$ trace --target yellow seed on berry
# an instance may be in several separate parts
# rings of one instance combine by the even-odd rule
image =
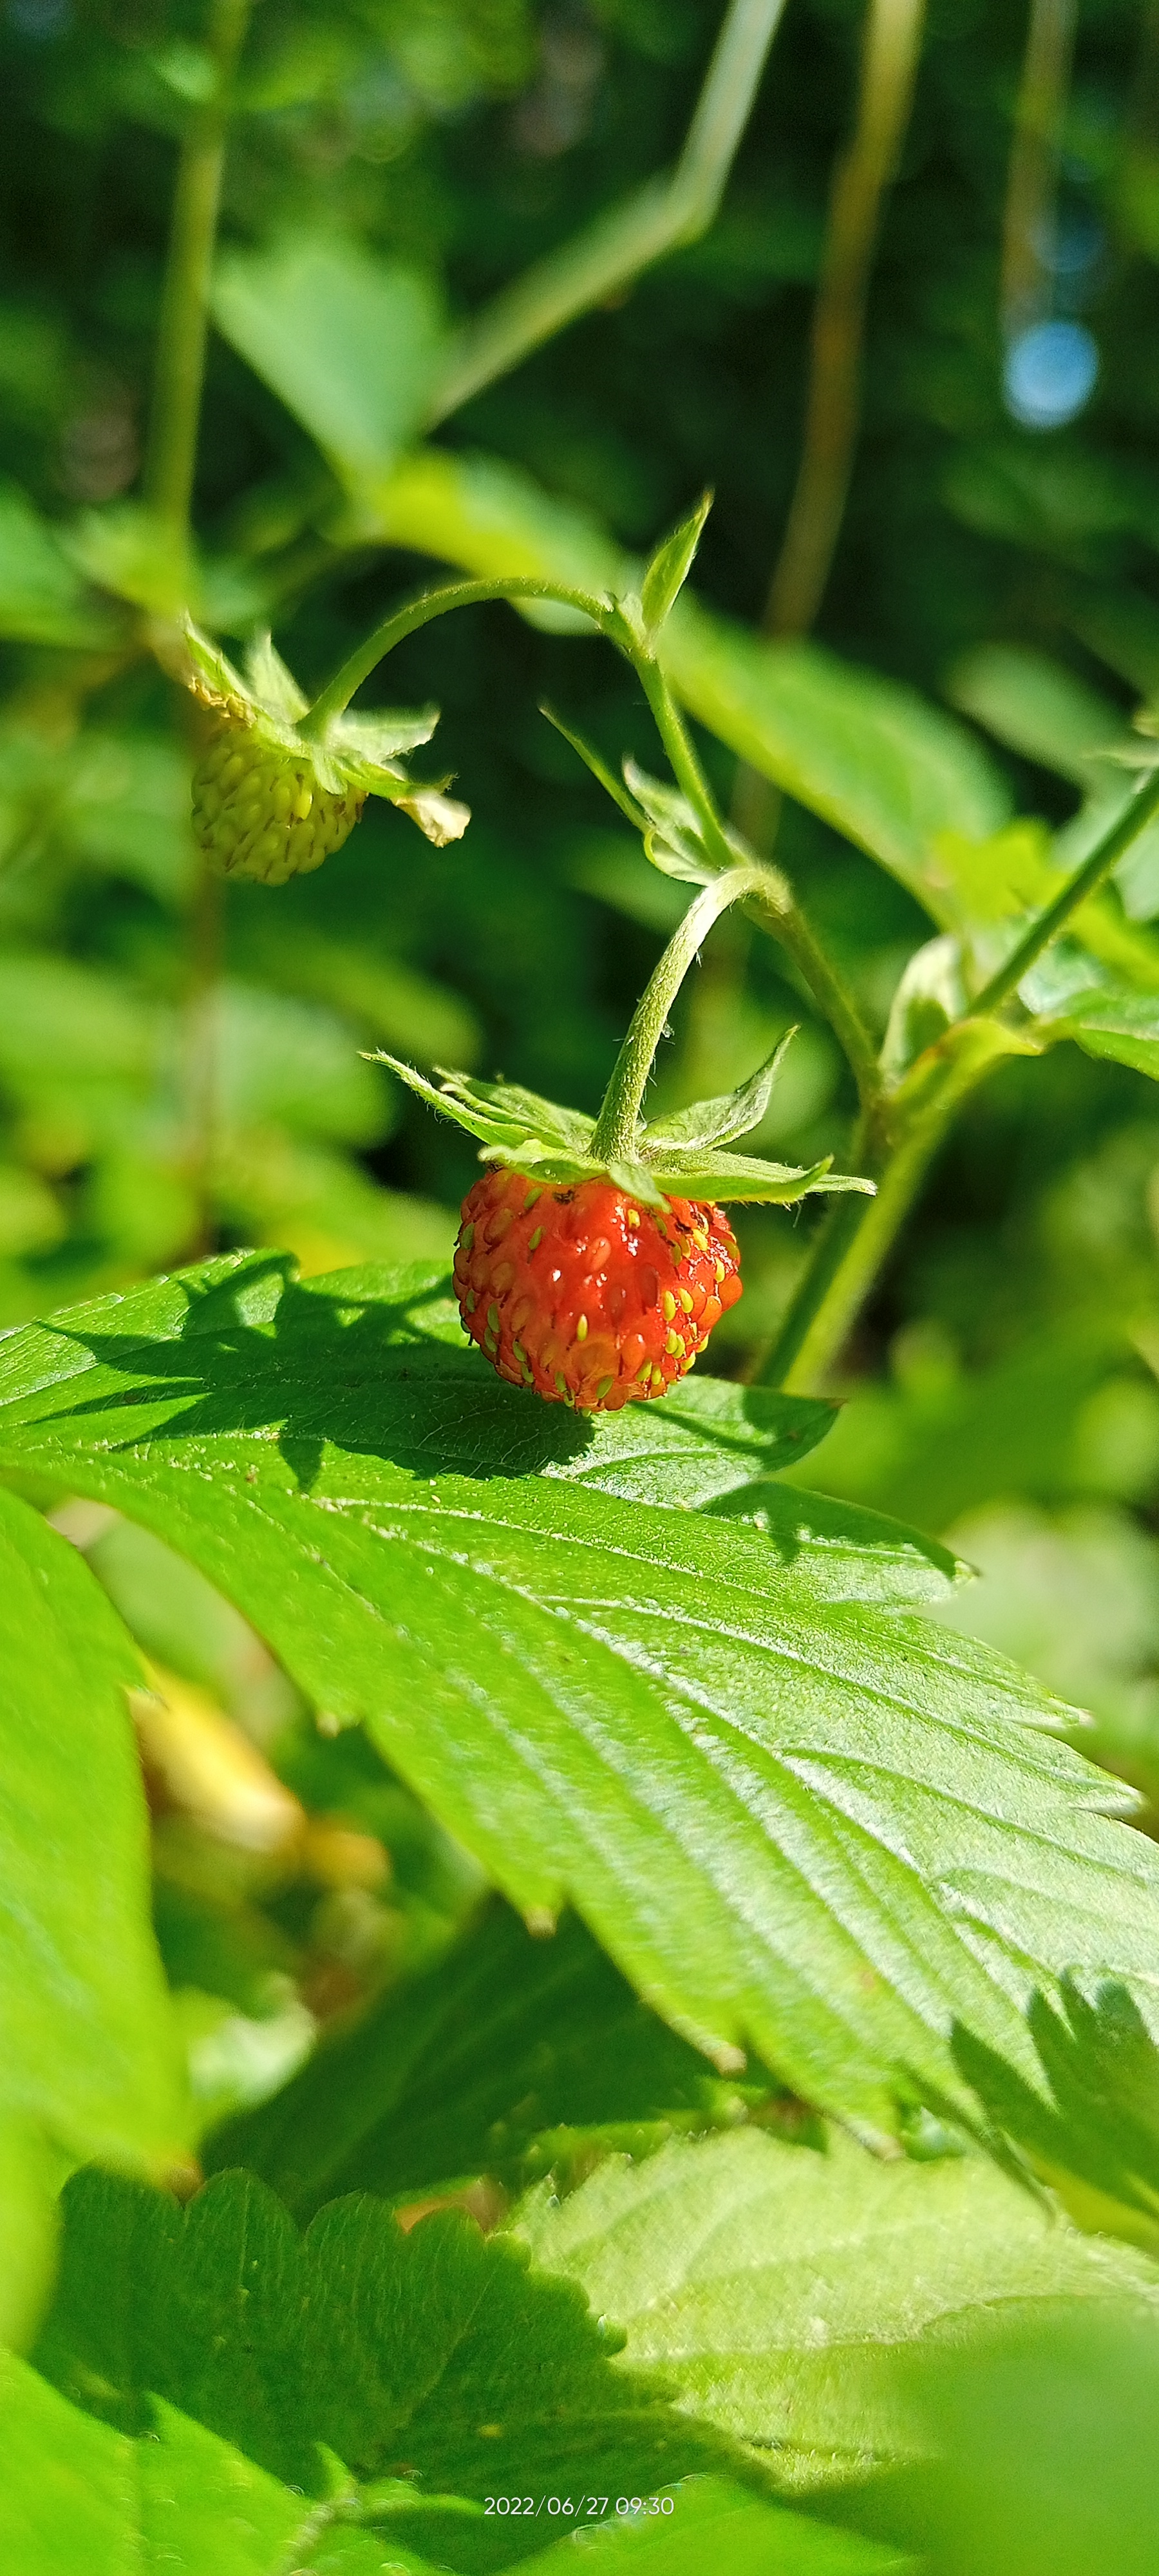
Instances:
[[[586,1314],[581,1314],[578,1319],[576,1327],[576,1338],[581,1343],[587,1339],[588,1333],[588,1320]]]
[[[670,1324],[674,1318],[676,1310],[676,1300],[672,1293],[666,1291],[662,1298],[662,1309],[665,1321]]]

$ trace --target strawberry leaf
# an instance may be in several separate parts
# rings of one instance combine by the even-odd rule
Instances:
[[[806,2486],[863,2473],[894,2446],[888,2391],[898,2349],[964,2337],[1017,2304],[1022,2316],[1052,2318],[1063,2301],[1098,2316],[1114,2301],[1159,2334],[1159,2274],[1135,2249],[1082,2236],[996,2168],[974,2155],[883,2163],[836,2134],[823,2154],[750,2130],[693,2144],[675,2141],[641,2166],[610,2158],[564,2202],[540,2184],[513,2221],[535,2261],[578,2282],[597,2309],[606,2308],[627,2328],[626,2361],[655,2364],[676,2380],[688,2408],[776,2458],[782,2484]]]
[[[487,2173],[516,2188],[609,2146],[644,2155],[672,2134],[730,2127],[769,2096],[769,2081],[755,2070],[744,2086],[716,2076],[699,2054],[647,2009],[573,1914],[565,1917],[553,1942],[532,1938],[511,1910],[495,1904],[446,1960],[324,2043],[315,2056],[275,2098],[229,2123],[208,2145],[207,2170],[244,2165],[266,2180],[301,2222],[328,2198],[363,2189],[398,2202]]]
[[[5,1788],[0,1820],[0,1866],[4,1919],[0,1972],[0,2114],[67,2159],[96,2154],[157,2169],[184,2161],[186,2120],[174,2030],[149,1915],[147,1818],[126,1693],[144,1678],[137,1651],[102,1590],[74,1549],[13,1493],[0,1490],[0,1720]],[[20,2244],[8,2247],[21,2270]]]
[[[938,1559],[869,1518],[794,1492],[764,1527],[618,1499],[556,1472],[555,1461],[589,1454],[584,1424],[545,1427],[550,1411],[422,1333],[424,1282],[358,1273],[289,1285],[283,1264],[268,1256],[218,1261],[0,1341],[0,1470],[106,1500],[166,1537],[250,1617],[315,1703],[368,1727],[387,1756],[525,1914],[553,1919],[568,1896],[627,1976],[727,2073],[748,2044],[799,2091],[878,2135],[895,2124],[898,2092],[933,2084],[964,2100],[949,2041],[958,2021],[1033,2078],[1022,1997],[1074,1967],[1120,1978],[1151,2025],[1159,1966],[1159,1851],[1110,1818],[1131,1796],[1053,1735],[1066,1713],[992,1652],[904,1610],[939,1582]],[[639,1426],[619,1415],[599,1456],[631,1458]]]
[[[329,2202],[302,2236],[278,2200],[250,2174],[216,2175],[183,2211],[157,2192],[88,2169],[66,2186],[60,2280],[33,2359],[44,2376],[74,2404],[137,2439],[149,2436],[156,2399],[198,2422],[275,2479],[325,2504],[345,2488],[361,2515],[457,2567],[493,2568],[535,2548],[536,2533],[488,2531],[478,2511],[487,2493],[558,2493],[582,2485],[616,2493],[650,2491],[698,2468],[746,2466],[731,2439],[673,2409],[663,2382],[613,2364],[624,2338],[612,2322],[594,2317],[573,2282],[536,2274],[523,2246],[497,2236],[487,2242],[460,2209],[439,2211],[405,2234],[382,2203],[362,2195]]]

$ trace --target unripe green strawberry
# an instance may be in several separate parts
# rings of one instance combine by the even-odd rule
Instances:
[[[181,629],[181,675],[202,706],[212,711],[212,728],[193,780],[194,837],[212,865],[225,874],[279,887],[292,876],[314,870],[351,835],[370,792],[400,807],[438,847],[460,836],[469,818],[468,809],[445,795],[446,780],[423,786],[410,779],[399,755],[430,739],[438,712],[331,715],[320,728],[310,729],[307,700],[266,636],[257,638],[247,653],[244,676],[187,620]]]
[[[198,845],[223,873],[253,879],[267,885],[281,885],[291,876],[312,871],[345,842],[364,809],[365,792],[352,787],[334,795],[323,788],[310,761],[262,737],[255,728],[226,715],[217,726],[193,779],[193,826]]]

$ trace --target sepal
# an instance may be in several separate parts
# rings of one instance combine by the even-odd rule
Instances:
[[[674,1121],[638,1130],[636,1157],[604,1161],[592,1153],[595,1120],[514,1085],[488,1083],[462,1073],[440,1070],[437,1084],[385,1051],[375,1056],[429,1106],[470,1133],[480,1143],[480,1159],[515,1170],[532,1170],[546,1181],[566,1185],[607,1175],[630,1196],[658,1208],[670,1197],[784,1204],[811,1192],[873,1191],[872,1182],[830,1171],[830,1157],[806,1169],[729,1153],[703,1137],[681,1143],[673,1140]],[[727,1100],[701,1104],[715,1122],[723,1110],[728,1134],[743,1132],[735,1122],[742,1100],[758,1101],[761,1115],[787,1039],[765,1066]]]
[[[640,596],[644,627],[650,639],[656,636],[665,623],[690,572],[714,497],[712,490],[706,490],[696,507],[657,548],[644,572]]]
[[[650,1123],[645,1132],[646,1143],[654,1149],[673,1148],[682,1151],[725,1145],[753,1130],[764,1117],[780,1068],[798,1029],[791,1027],[758,1070],[730,1094],[697,1103],[681,1111]]]

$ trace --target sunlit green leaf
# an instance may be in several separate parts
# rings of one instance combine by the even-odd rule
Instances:
[[[117,1504],[187,1554],[255,1623],[311,1697],[341,1718],[365,1718],[383,1749],[524,1913],[553,1918],[567,1895],[647,1998],[729,2070],[746,2041],[803,2092],[876,2129],[890,2126],[899,2068],[952,2087],[948,2028],[957,2019],[1027,2066],[1020,1993],[1084,1963],[1129,1983],[1147,2012],[1159,1967],[1159,1862],[1150,1843],[1099,1814],[1124,1794],[1047,1733],[1059,1711],[1008,1665],[892,1606],[938,1587],[937,1559],[875,1521],[765,1487],[759,1527],[623,1502],[559,1475],[592,1438],[584,1423],[497,1383],[474,1353],[429,1343],[421,1312],[432,1283],[361,1274],[291,1287],[270,1257],[226,1261],[3,1341],[3,1465]],[[629,1455],[641,1436],[631,1408],[600,1435]]]
[[[0,2105],[71,2158],[100,2154],[161,2169],[182,2159],[185,2118],[167,1999],[149,1923],[147,1817],[125,1691],[141,1678],[133,1644],[80,1556],[22,1501],[0,1492],[0,1671],[3,1675],[4,1790],[0,1884],[5,1922],[0,1980]]]
[[[1159,2339],[1159,2274],[1135,2251],[1080,2235],[1042,2209],[1025,2189],[976,2156],[884,2164],[835,2135],[824,2154],[749,2131],[693,2144],[674,2142],[640,2166],[612,2158],[562,2203],[542,2184],[531,2193],[514,2223],[537,2261],[580,2282],[596,2309],[607,2307],[627,2328],[626,2359],[654,2362],[675,2378],[687,2406],[774,2455],[784,2481],[807,2483],[853,2473],[890,2446],[888,2430],[875,2416],[875,2356],[997,2317],[1012,2304],[1085,2299],[1094,2309],[1119,2295],[1143,2307]]]

